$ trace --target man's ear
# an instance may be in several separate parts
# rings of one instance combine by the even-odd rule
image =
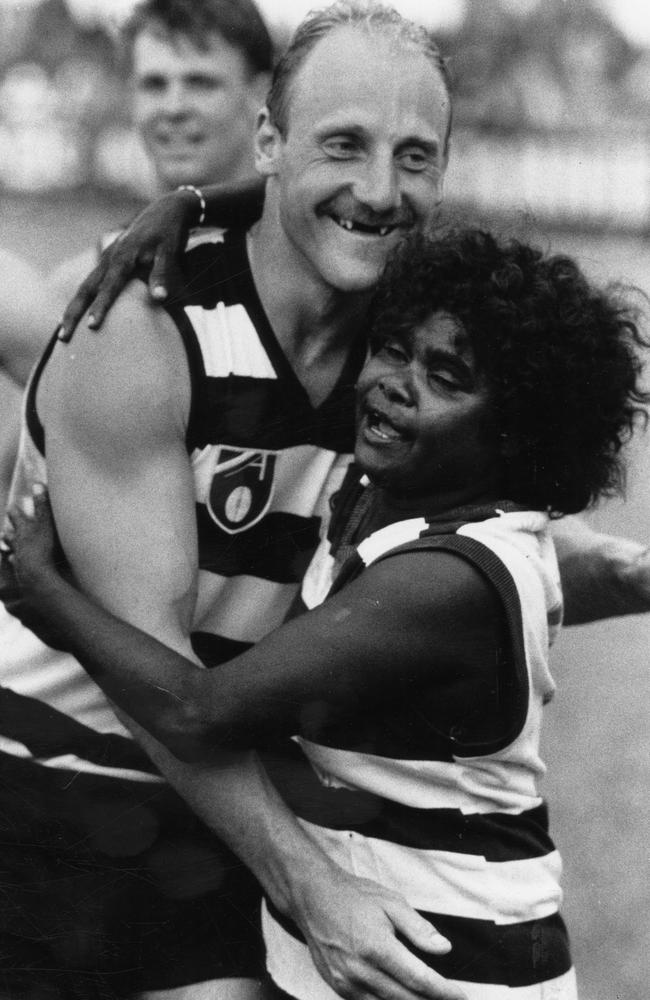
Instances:
[[[276,126],[272,124],[268,108],[264,107],[258,114],[257,124],[254,147],[256,170],[263,176],[271,176],[277,173],[282,150],[283,140]]]

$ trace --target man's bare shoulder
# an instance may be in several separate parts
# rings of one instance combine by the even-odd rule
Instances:
[[[91,330],[82,322],[70,343],[56,345],[39,384],[37,408],[43,424],[59,427],[78,436],[88,433],[108,435],[117,441],[125,434],[171,431],[184,434],[190,403],[190,379],[185,351],[176,326],[163,309],[151,303],[143,283],[134,280],[122,293],[99,331]]]

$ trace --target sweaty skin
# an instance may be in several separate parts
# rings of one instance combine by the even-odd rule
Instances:
[[[49,487],[62,543],[80,585],[108,609],[192,660],[188,638],[194,605],[198,567],[193,486],[185,439],[189,407],[189,376],[181,342],[173,323],[149,306],[143,286],[133,286],[116,305],[100,338],[87,331],[70,345],[57,345],[40,386],[36,405],[47,432]],[[422,223],[438,202],[439,179],[402,158],[414,135],[441,158],[449,108],[434,101],[429,112],[418,94],[438,94],[438,72],[416,51],[391,60],[388,75],[384,46],[364,37],[362,53],[351,30],[357,75],[368,73],[387,100],[388,118],[372,110],[373,92],[365,85],[356,123],[337,109],[343,95],[337,81],[350,74],[350,45],[339,44],[313,81],[314,115],[309,115],[304,87],[299,91],[304,121],[320,121],[326,114],[323,104],[327,92],[336,129],[352,127],[362,140],[351,159],[325,153],[326,168],[324,187],[307,161],[301,161],[300,176],[292,174],[287,144],[262,118],[257,136],[257,167],[268,180],[263,217],[249,239],[252,270],[262,303],[287,358],[311,397],[324,391],[323,381],[336,380],[359,328],[361,299],[372,286],[392,239],[375,232],[362,244],[328,217],[317,217],[312,210],[325,198],[342,197],[360,206],[370,189],[369,176],[388,175],[381,185],[397,213],[407,204],[409,221]],[[162,771],[190,802],[202,801],[201,815],[232,844],[266,886],[275,884],[280,907],[292,904],[326,980],[348,996],[384,996],[386,977],[400,986],[404,996],[456,1000],[462,993],[429,970],[397,939],[396,932],[427,943],[427,951],[442,947],[413,911],[395,907],[395,896],[360,885],[364,906],[341,913],[317,851],[313,866],[309,860],[311,841],[294,829],[246,756],[213,763],[210,769],[180,767],[164,750],[153,748]],[[340,267],[320,276],[315,267],[329,267],[319,248],[312,256],[306,242],[310,231],[323,234],[327,246],[350,240],[354,288]],[[418,103],[417,115],[400,125],[400,95],[405,87]],[[277,209],[297,181],[303,196],[297,216]],[[366,939],[371,958],[356,955],[356,942]],[[312,887],[305,888],[306,873],[314,871]],[[329,948],[335,926],[337,948]],[[267,818],[260,823],[261,802]]]

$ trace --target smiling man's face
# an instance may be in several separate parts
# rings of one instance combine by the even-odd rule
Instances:
[[[334,290],[361,293],[373,287],[391,249],[412,229],[425,226],[434,216],[442,195],[442,180],[446,163],[445,143],[450,113],[449,96],[439,71],[423,53],[378,33],[347,26],[335,29],[316,43],[291,82],[287,130],[283,137],[267,118],[258,133],[258,168],[268,177],[267,200],[274,202],[285,239],[291,247],[296,268],[305,269]]]
[[[161,187],[168,189],[181,184],[200,184],[233,180],[253,173],[253,136],[255,117],[264,100],[267,81],[266,75],[251,73],[244,54],[214,32],[208,37],[206,50],[198,49],[190,38],[146,29],[136,37],[133,49],[134,122],[143,139]]]

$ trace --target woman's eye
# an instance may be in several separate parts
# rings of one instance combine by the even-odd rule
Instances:
[[[451,369],[439,368],[429,369],[428,376],[429,380],[443,386],[448,389],[463,391],[470,391],[470,380],[462,374]]]
[[[407,355],[403,348],[397,343],[389,341],[385,341],[377,346],[375,353],[389,360],[400,362],[407,360]]]

